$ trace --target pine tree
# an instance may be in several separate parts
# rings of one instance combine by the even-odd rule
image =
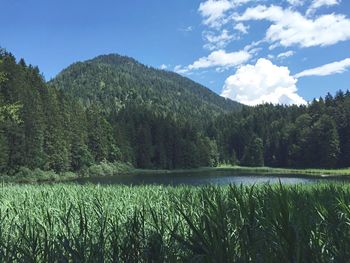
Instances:
[[[329,115],[323,114],[317,122],[313,125],[312,130],[312,137],[311,144],[313,150],[312,154],[313,160],[312,165],[316,167],[324,167],[331,168],[336,166],[338,160],[338,156],[340,151],[339,146],[339,138],[335,123]]]
[[[246,166],[252,166],[257,167],[262,166],[264,165],[263,152],[263,142],[260,138],[256,137],[253,137],[251,141],[246,147],[244,153],[241,163]]]
[[[137,137],[137,166],[143,168],[151,168],[152,164],[151,165],[152,151],[152,141],[149,124],[145,123],[138,128]]]

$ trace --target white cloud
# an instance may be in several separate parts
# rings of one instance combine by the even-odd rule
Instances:
[[[188,74],[189,70],[181,65],[176,65],[174,68],[174,72],[178,73],[179,74]]]
[[[167,69],[169,67],[167,65],[163,64],[162,65],[161,64],[159,68],[163,70]]]
[[[248,52],[243,50],[235,52],[228,53],[227,54],[225,50],[216,50],[218,51],[214,51],[206,57],[203,57],[199,59],[192,64],[188,66],[188,70],[193,70],[206,68],[213,67],[219,67],[228,68],[240,65],[246,62],[251,58],[251,54]]]
[[[186,27],[177,29],[180,31],[185,32],[190,32],[194,30],[194,27],[192,26],[188,26]]]
[[[231,2],[227,0],[208,0],[205,2],[201,3],[198,10],[204,19],[203,23],[212,27],[217,27],[222,25],[225,14],[227,11],[233,8],[233,6]]]
[[[260,40],[258,41],[254,41],[251,43],[245,46],[244,49],[246,51],[250,51],[257,48],[263,41],[264,40]]]
[[[288,51],[281,53],[277,55],[277,58],[283,59],[294,55],[295,53],[296,52],[289,50],[291,51]]]
[[[303,4],[305,0],[286,0],[290,5],[295,6],[299,6],[303,5]]]
[[[221,96],[235,100],[248,105],[255,105],[263,103],[268,103],[289,105],[294,104],[300,105],[301,104],[306,104],[305,100],[297,94],[297,89],[296,85],[297,79],[290,75],[290,70],[286,67],[275,66],[271,61],[261,58],[256,63],[256,65],[245,65],[240,67],[235,74],[227,78],[224,85]]]
[[[314,13],[315,10],[323,6],[329,6],[336,5],[340,4],[341,0],[313,0],[311,4],[306,13],[309,15],[310,14]]]
[[[318,67],[302,71],[294,76],[296,78],[304,77],[309,76],[325,76],[329,75],[342,73],[346,71],[350,66],[350,58],[349,58],[344,59],[344,60],[331,63]]]
[[[245,26],[243,23],[239,23],[235,25],[234,28],[235,29],[242,33],[243,34],[247,34],[248,32],[249,26]]]
[[[234,52],[227,53],[224,49],[211,52],[207,57],[202,57],[197,60],[191,64],[187,66],[178,65],[174,67],[174,72],[181,74],[186,74],[188,75],[192,73],[192,71],[197,70],[215,67],[216,72],[221,72],[229,68],[233,67],[238,66],[246,62],[251,58],[251,54],[247,51],[243,50]]]
[[[263,20],[267,20],[273,23],[268,29],[265,36],[266,40],[275,43],[271,46],[281,45],[287,47],[297,45],[301,47],[324,46],[332,45],[342,41],[350,40],[350,20],[345,15],[339,14],[329,14],[320,16],[315,19],[308,19],[298,12],[290,9],[283,9],[278,6],[273,6],[268,7],[260,5],[252,8],[247,8],[241,16],[237,15],[233,17],[236,21]]]
[[[220,27],[224,24],[227,23],[228,20],[226,16],[227,11],[231,10],[238,6],[249,2],[253,0],[208,0],[206,1],[201,3],[198,10],[203,18],[204,18],[203,23],[208,26],[216,28]]]
[[[210,50],[221,49],[227,46],[230,42],[232,40],[235,38],[234,36],[230,34],[228,30],[224,29],[219,35],[215,35],[215,33],[208,31],[203,32],[203,37],[206,42],[209,42],[205,44],[204,47],[205,48]]]

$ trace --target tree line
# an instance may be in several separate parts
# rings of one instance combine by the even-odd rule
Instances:
[[[198,111],[193,118],[189,112],[180,116],[160,107],[154,107],[150,101],[141,104],[139,100],[130,100],[119,107],[112,107],[110,102],[108,110],[99,103],[83,101],[62,89],[57,89],[55,85],[46,83],[38,68],[26,64],[23,58],[17,62],[14,56],[4,50],[0,51],[0,172],[12,174],[22,167],[59,171],[79,171],[102,161],[129,163],[139,168],[168,169],[215,166],[221,163],[239,164],[249,166],[304,167],[350,167],[350,93],[339,92],[333,97],[329,94],[324,98],[315,100],[306,106],[286,106],[265,104],[254,107],[243,107],[239,110],[208,117],[203,113],[201,124]],[[182,108],[180,101],[176,107]],[[186,109],[191,107],[186,104]]]
[[[325,168],[350,167],[350,92],[338,91],[334,97],[330,93],[324,98],[315,99],[306,106],[286,106],[266,104],[253,107],[245,107],[241,112],[223,115],[217,118],[214,123],[209,126],[207,131],[211,138],[217,142],[220,154],[220,162],[239,163],[243,165],[258,166],[264,165],[278,167],[320,167]]]

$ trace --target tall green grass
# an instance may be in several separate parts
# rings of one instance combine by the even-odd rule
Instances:
[[[338,184],[285,186],[278,185],[210,187],[177,187],[145,186],[139,187],[117,186],[102,186],[54,185],[50,186],[6,185],[0,188],[0,262],[348,262],[350,257],[350,186]]]

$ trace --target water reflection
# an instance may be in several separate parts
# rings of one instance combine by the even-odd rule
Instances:
[[[301,183],[306,184],[315,183],[320,181],[329,180],[327,179],[320,179],[312,178],[300,175],[272,175],[264,174],[266,175],[258,174],[242,174],[229,171],[214,171],[210,172],[180,173],[153,173],[155,174],[147,173],[143,174],[141,173],[129,175],[118,175],[110,177],[81,178],[76,181],[82,184],[88,183],[97,184],[113,184],[136,185],[149,185],[153,184],[158,185],[211,185],[209,184],[217,185],[240,184],[249,185],[254,184],[269,183],[271,184],[280,182],[284,184],[297,184]]]

